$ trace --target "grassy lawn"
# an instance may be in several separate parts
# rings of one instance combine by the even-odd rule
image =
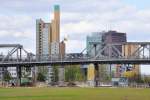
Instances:
[[[0,100],[150,100],[150,89],[139,89],[121,88],[0,88]]]

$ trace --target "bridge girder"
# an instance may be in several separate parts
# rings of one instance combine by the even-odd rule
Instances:
[[[0,45],[0,48],[4,48],[4,47],[8,48],[10,46],[10,47],[14,47],[9,53],[9,54],[4,57],[6,58],[0,59],[0,66],[5,66],[24,65],[39,65],[64,64],[77,64],[92,63],[115,64],[150,64],[150,42],[128,42],[126,43],[117,43],[103,44],[103,47],[98,50],[96,55],[93,57],[88,56],[87,54],[79,53],[78,52],[77,56],[73,56],[73,54],[67,54],[63,57],[59,55],[34,55],[33,53],[29,53],[25,50],[24,50],[23,46],[20,45]],[[123,48],[121,47],[125,45],[138,45],[138,49],[137,47],[133,53],[128,56],[123,55],[122,51],[119,50]],[[11,61],[9,58],[15,53],[19,54]],[[27,57],[23,58],[24,54],[23,56],[22,52],[25,52],[26,56]],[[36,59],[36,58],[40,58],[41,59]]]

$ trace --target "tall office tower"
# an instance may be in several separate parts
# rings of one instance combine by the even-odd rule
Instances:
[[[60,45],[59,47],[60,42],[59,44],[60,40],[60,10],[59,5],[55,5],[54,8],[54,19],[52,21],[51,30],[52,28],[51,33],[52,33],[51,36],[51,44],[50,42],[51,48],[51,53],[52,55],[56,55],[56,56],[60,54],[59,50],[60,48],[59,49]]]
[[[54,25],[52,26],[52,30],[54,30],[52,34],[52,42],[60,42],[60,9],[59,5],[55,5],[54,8],[54,21],[53,19]]]
[[[51,42],[60,42],[60,10],[59,5],[55,5],[54,8],[54,19],[52,21],[52,31],[51,38]]]

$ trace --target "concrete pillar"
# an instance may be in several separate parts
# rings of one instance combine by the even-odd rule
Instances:
[[[87,80],[88,86],[93,87],[98,87],[99,85],[99,78],[100,80],[99,75],[99,65],[97,64],[90,64],[88,67],[87,76]]]
[[[53,71],[52,73],[53,69],[52,66],[48,66],[48,76],[47,74],[48,83],[51,83],[52,81]]]
[[[21,70],[21,66],[17,66],[17,86],[20,86],[21,84],[21,73],[22,75]]]
[[[63,85],[65,80],[65,70],[64,66],[62,66],[58,68],[59,72],[58,71],[59,84],[59,85]]]
[[[93,87],[95,86],[95,68],[94,64],[90,64],[89,66],[88,64],[87,77],[87,82],[88,86]]]
[[[98,64],[94,64],[95,68],[95,87],[98,87],[99,85],[99,65]]]
[[[33,84],[36,85],[36,83],[37,79],[36,81],[37,77],[36,66],[32,66],[31,71],[33,72],[31,73],[33,80]]]

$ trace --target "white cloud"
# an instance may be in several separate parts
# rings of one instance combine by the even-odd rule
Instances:
[[[87,33],[97,30],[96,28],[98,27],[95,27],[94,23],[89,22],[85,21],[80,21],[82,22],[72,23],[68,23],[63,25],[62,28],[62,33]]]
[[[33,36],[34,33],[33,33],[35,29],[34,30],[35,26],[33,22],[33,19],[31,17],[23,15],[21,17],[20,15],[16,16],[12,15],[14,16],[0,15],[0,23],[1,21],[0,28],[0,36],[8,36],[8,35],[16,37],[29,37]]]
[[[35,21],[31,16],[23,15],[15,14],[17,15],[10,15],[0,14],[0,42],[4,44],[4,43],[7,44],[20,44],[24,46],[26,48],[31,48],[28,50],[35,52]]]
[[[80,52],[86,48],[84,48],[85,46],[85,42],[82,40],[78,41],[80,40],[68,40],[66,43],[66,47],[67,45],[66,50],[68,53],[74,53],[72,52],[77,53],[82,53]]]
[[[62,33],[65,33],[70,34],[75,36],[76,34],[80,33],[84,33],[83,35],[89,34],[89,32],[106,30],[110,30],[112,29],[123,32],[126,32],[128,36],[133,36],[133,34],[136,34],[137,38],[138,37],[136,41],[140,39],[141,34],[149,34],[150,36],[150,19],[150,9],[141,9],[143,10],[138,9],[134,6],[130,6],[122,3],[121,1],[117,0],[110,0],[110,2],[104,1],[100,2],[99,0],[89,1],[87,1],[86,10],[84,8],[84,4],[82,7],[81,5],[85,3],[84,0],[81,0],[84,2],[81,2],[80,6],[79,6],[76,8],[81,10],[79,11],[74,11],[74,13],[73,14],[70,10],[66,10],[66,12],[63,12],[62,15],[62,28],[61,26]],[[133,38],[135,41],[135,37],[131,37],[128,39],[132,40]],[[74,8],[70,8],[72,9],[76,9],[75,6]],[[102,5],[100,6],[95,6],[97,5]],[[142,41],[142,39],[139,40]],[[143,42],[145,40],[144,38]],[[148,38],[150,37],[145,37]]]
[[[3,4],[1,6],[0,23],[1,21],[0,28],[0,36],[1,38],[5,38],[7,39],[9,35],[13,38],[26,38],[33,41],[31,44],[35,45],[35,20],[39,17],[44,19],[51,20],[48,18],[52,18],[53,6],[55,4],[60,4],[61,10],[61,38],[65,36],[66,34],[70,36],[70,39],[74,39],[67,45],[67,51],[79,51],[79,48],[84,48],[85,46],[85,38],[83,39],[88,34],[92,32],[105,30],[109,30],[114,29],[119,31],[128,33],[128,36],[130,36],[129,40],[137,40],[140,38],[141,41],[148,40],[150,32],[150,9],[138,9],[134,6],[125,4],[119,0],[78,0],[80,1],[72,0],[37,0],[30,0],[32,1],[28,2],[25,0],[14,0],[12,1],[2,0]],[[71,44],[76,44],[75,42],[79,43],[80,41],[80,47],[75,47],[78,45],[71,46],[73,45]],[[145,35],[146,35],[146,38],[142,37],[141,33]],[[135,34],[139,38],[135,39],[134,35]],[[22,43],[26,45],[26,41],[22,42]],[[29,48],[28,45],[27,48]]]

